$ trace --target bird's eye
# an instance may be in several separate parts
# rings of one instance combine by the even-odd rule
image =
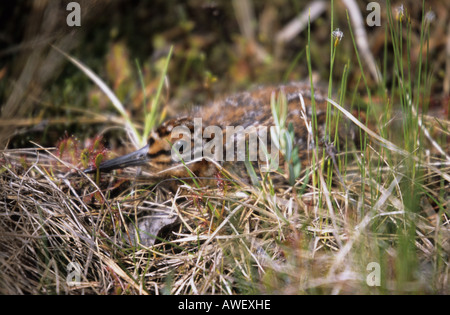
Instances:
[[[190,161],[191,157],[191,143],[188,141],[184,139],[180,139],[175,142],[172,147],[172,160],[178,162],[182,160],[186,161]]]
[[[174,145],[173,144],[173,149],[177,152],[181,153],[179,154],[184,154],[187,148],[187,141],[183,139],[176,141]]]

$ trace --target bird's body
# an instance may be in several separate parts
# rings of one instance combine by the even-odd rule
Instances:
[[[314,112],[317,123],[317,128],[312,127],[320,143],[324,144],[326,112],[327,104],[325,94],[319,90],[314,91],[315,110],[313,110],[310,84],[295,82],[285,85],[264,87],[248,92],[243,92],[212,102],[193,111],[190,115],[168,120],[151,133],[147,146],[133,153],[102,163],[99,167],[99,171],[108,171],[129,166],[143,166],[150,177],[159,178],[187,178],[194,175],[202,179],[210,179],[202,182],[207,184],[214,180],[221,169],[238,178],[248,181],[248,176],[243,157],[238,155],[244,152],[239,150],[237,133],[230,136],[230,130],[235,132],[240,125],[249,134],[242,133],[247,142],[244,151],[248,158],[251,150],[256,150],[260,153],[256,160],[250,160],[258,167],[267,162],[267,157],[262,157],[261,152],[268,152],[272,147],[273,134],[269,129],[277,125],[271,103],[273,95],[278,96],[281,91],[286,97],[286,108],[285,123],[286,130],[291,123],[294,137],[292,143],[298,150],[299,159],[304,166],[311,163],[311,151],[313,144],[307,124],[311,123]],[[260,130],[266,130],[266,142],[259,142],[253,147],[249,146],[250,130],[255,130],[261,136]],[[338,128],[338,137],[342,139],[354,138],[347,126]],[[283,169],[284,157],[281,153],[278,163]],[[302,111],[301,98],[304,102],[306,110]],[[95,171],[95,168],[87,169],[87,173]],[[209,157],[205,157],[207,152],[211,152]],[[215,146],[211,146],[213,138]],[[230,139],[235,141],[230,145]],[[266,150],[261,150],[262,145]]]

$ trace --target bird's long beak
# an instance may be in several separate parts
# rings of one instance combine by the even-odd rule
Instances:
[[[145,164],[148,160],[147,154],[149,149],[149,145],[146,146],[136,151],[123,156],[118,157],[114,159],[101,163],[98,168],[101,172],[107,172],[111,171],[115,169],[123,168],[131,166],[139,166]],[[93,173],[97,171],[97,168],[92,167],[85,170],[84,169],[84,173]]]

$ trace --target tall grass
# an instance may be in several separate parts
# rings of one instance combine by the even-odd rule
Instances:
[[[449,170],[445,155],[437,149],[447,152],[448,122],[440,121],[441,139],[425,138],[427,128],[432,128],[420,99],[427,101],[430,72],[429,60],[420,53],[416,62],[412,60],[411,24],[406,11],[401,19],[388,10],[383,67],[383,80],[380,87],[372,88],[365,73],[348,17],[349,33],[339,40],[331,34],[336,29],[334,16],[330,27],[330,72],[328,79],[327,139],[318,139],[311,52],[313,41],[309,24],[305,53],[311,87],[312,118],[308,131],[313,140],[312,168],[301,169],[294,143],[292,126],[286,125],[286,101],[283,95],[270,100],[280,147],[287,158],[288,185],[279,185],[267,177],[251,176],[258,185],[249,185],[236,181],[230,184],[223,178],[217,177],[217,185],[206,188],[183,182],[175,193],[169,193],[161,186],[136,177],[132,171],[124,170],[120,176],[108,175],[96,184],[88,177],[62,171],[64,167],[77,168],[70,164],[45,149],[6,151],[0,153],[3,163],[0,169],[0,205],[6,210],[0,223],[2,241],[0,247],[8,256],[0,255],[2,293],[191,294],[319,294],[360,293],[375,294],[410,293],[449,293],[449,238],[448,213]],[[142,144],[153,127],[159,123],[159,101],[172,51],[168,55],[154,98],[144,97],[145,125],[141,134],[120,103],[110,96],[137,145]],[[150,246],[129,242],[141,216],[172,213],[179,219],[179,224],[158,236],[158,242]],[[335,126],[344,121],[353,121],[359,141],[357,150],[349,143],[339,143]],[[339,68],[340,44],[351,40],[357,65],[357,70],[347,60],[339,83],[332,74]],[[81,267],[81,281],[74,286],[67,282],[69,262],[75,262]],[[355,106],[359,91],[365,91],[367,102],[364,122],[360,121],[364,114],[344,109]],[[427,22],[423,16],[420,37],[421,48],[428,42]],[[319,146],[324,140],[334,144],[338,153],[333,157]],[[73,62],[101,87],[104,83],[72,57]],[[349,72],[360,70],[356,86],[348,87]],[[426,152],[430,148],[437,152],[438,158]],[[144,92],[144,75],[138,74]]]
[[[101,78],[80,61],[73,57],[68,55],[57,47],[53,46],[58,51],[63,54],[66,58],[82,71],[95,83],[110,100],[114,107],[125,121],[125,126],[131,141],[136,147],[141,147],[145,145],[152,128],[155,128],[158,122],[161,113],[160,108],[160,99],[163,88],[166,81],[166,76],[171,57],[172,56],[173,46],[170,49],[167,57],[165,61],[160,80],[155,95],[151,98],[150,107],[147,103],[147,98],[145,94],[145,86],[141,70],[138,63],[136,62],[139,78],[143,92],[143,101],[144,127],[142,133],[138,132],[136,127],[133,123],[127,111],[121,102],[115,94]]]

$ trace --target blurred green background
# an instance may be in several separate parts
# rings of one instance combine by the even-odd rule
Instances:
[[[53,146],[65,133],[83,139],[95,136],[107,126],[115,125],[110,118],[117,115],[109,101],[89,78],[51,47],[55,45],[81,61],[106,82],[124,104],[136,122],[142,121],[145,100],[147,109],[156,90],[169,49],[174,48],[167,75],[168,88],[162,94],[163,117],[172,116],[194,105],[199,105],[225,94],[243,90],[259,84],[273,84],[308,78],[305,49],[308,35],[306,30],[289,34],[287,27],[313,3],[324,7],[311,24],[310,45],[314,78],[326,84],[329,79],[330,64],[331,2],[283,0],[263,1],[214,1],[202,0],[180,1],[126,1],[122,0],[76,1],[81,7],[81,27],[69,27],[66,22],[68,1],[41,0],[33,1],[3,2],[0,6],[0,87],[1,110],[0,125],[0,144],[10,148],[30,146],[30,139],[44,146]],[[433,75],[431,104],[448,116],[448,96],[445,48],[445,32],[450,9],[448,2],[426,1],[426,7],[433,10],[435,18],[431,26],[428,59],[433,60],[430,71]],[[365,103],[367,96],[363,85],[348,27],[346,8],[342,1],[334,1],[333,29],[340,28],[344,36],[337,49],[332,77],[334,90],[338,90],[345,65],[349,65],[348,96],[356,103]],[[383,64],[391,70],[390,47],[385,46],[386,36],[386,4],[379,1],[381,8],[381,26],[366,27],[367,38],[376,63],[383,69]],[[412,21],[412,68],[416,67],[422,14],[422,3],[404,0],[403,4]],[[367,1],[357,1],[363,20],[371,12],[366,9]],[[374,90],[378,87],[367,69],[368,84]],[[144,94],[138,69],[142,70],[145,92]],[[385,77],[388,87],[392,74],[388,70]],[[281,40],[286,34],[291,35],[287,40]]]

